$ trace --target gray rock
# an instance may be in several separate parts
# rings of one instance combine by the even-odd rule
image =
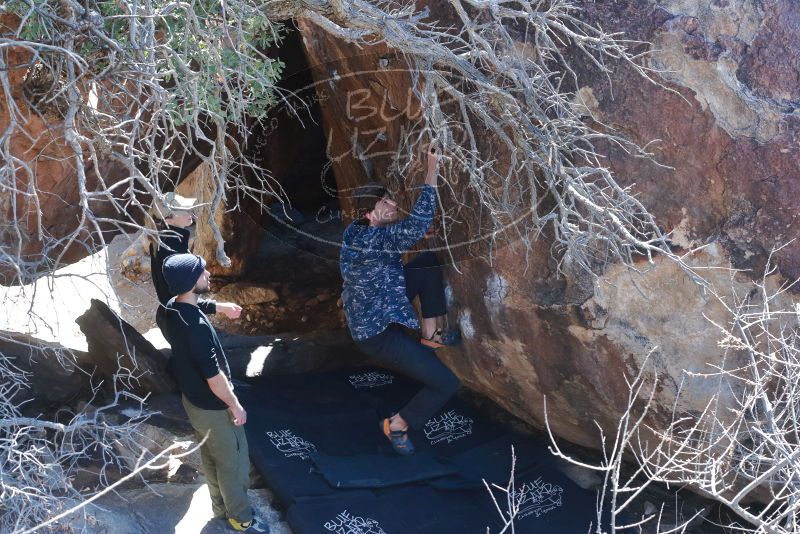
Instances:
[[[244,306],[267,303],[273,303],[279,301],[279,296],[275,290],[271,287],[247,282],[239,282],[225,285],[216,293],[215,298],[218,302],[232,302]]]
[[[182,405],[179,394],[175,393],[155,395],[148,399],[145,412],[148,416],[146,421],[138,424],[137,448],[130,448],[124,443],[117,441],[113,444],[121,458],[129,469],[134,469],[142,454],[141,447],[145,447],[150,454],[154,456],[176,442],[196,441],[196,436]],[[202,470],[200,454],[199,450],[178,458],[170,458],[160,470],[145,472],[144,476],[149,480],[170,481],[193,481]],[[118,424],[138,415],[138,407],[128,407],[121,405],[105,416],[110,422]]]
[[[92,298],[90,308],[76,320],[87,339],[89,358],[103,376],[110,377],[117,373],[120,365],[131,371],[138,379],[129,381],[132,391],[141,394],[170,392],[175,390],[175,385],[167,370],[167,361],[163,353],[159,351],[133,327],[122,319],[104,303]]]
[[[203,482],[193,484],[151,484],[149,488],[130,489],[102,497],[96,503],[88,507],[85,516],[77,514],[62,526],[69,528],[88,534],[160,534],[168,533],[183,534],[231,534],[225,522],[213,519],[207,485]],[[266,490],[249,490],[250,502],[259,518],[269,525],[272,534],[292,534],[288,525],[281,521],[280,514],[272,507],[273,495]]]
[[[26,387],[20,387],[13,396],[13,400],[18,403],[24,403],[25,412],[36,414],[53,407],[61,406],[82,399],[87,399],[91,396],[90,377],[82,368],[91,368],[88,353],[69,349],[57,343],[44,341],[25,334],[0,331],[0,354],[9,359],[12,365],[27,375]]]

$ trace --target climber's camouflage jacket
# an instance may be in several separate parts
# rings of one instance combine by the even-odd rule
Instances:
[[[399,323],[413,329],[419,328],[418,319],[406,295],[406,291],[402,259],[402,254],[416,244],[425,234],[432,222],[436,207],[436,188],[425,184],[409,216],[400,222],[384,226],[370,226],[362,220],[351,223],[344,232],[340,261],[340,267],[343,280],[342,298],[345,315],[353,340],[363,340],[381,333],[391,323]]]

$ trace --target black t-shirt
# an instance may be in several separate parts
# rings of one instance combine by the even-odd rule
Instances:
[[[156,248],[151,244],[150,248],[151,262],[151,275],[160,304],[165,305],[174,295],[170,291],[163,273],[163,266],[167,258],[173,254],[189,252],[190,231],[176,226],[168,225],[166,230],[161,235],[161,245]],[[198,305],[205,314],[216,314],[216,303],[211,300],[199,300]],[[156,318],[160,326],[160,318]],[[159,316],[163,312],[159,311]]]
[[[165,337],[172,347],[171,369],[180,390],[190,402],[199,408],[208,410],[227,409],[226,404],[212,392],[207,381],[221,372],[230,380],[231,376],[227,360],[219,340],[213,327],[204,313],[195,305],[170,300],[165,307],[163,330]]]

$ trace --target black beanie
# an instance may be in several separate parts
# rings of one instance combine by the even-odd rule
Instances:
[[[174,254],[168,257],[163,265],[162,272],[170,291],[174,295],[179,295],[191,291],[205,270],[206,262],[202,257],[193,254],[183,253],[181,254]]]

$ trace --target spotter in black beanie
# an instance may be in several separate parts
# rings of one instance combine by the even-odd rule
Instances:
[[[179,295],[191,291],[205,270],[206,262],[202,257],[192,254],[184,253],[182,254],[174,254],[168,257],[163,266],[162,271],[168,287],[173,295]]]

